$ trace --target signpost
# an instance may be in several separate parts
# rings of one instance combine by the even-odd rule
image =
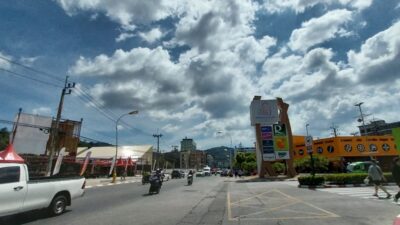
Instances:
[[[310,156],[311,172],[311,173],[314,177],[315,174],[315,171],[313,155],[313,137],[308,135],[305,138],[305,143],[307,150],[307,152]]]

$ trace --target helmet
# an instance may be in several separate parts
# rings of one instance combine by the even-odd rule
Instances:
[[[161,169],[159,167],[157,170],[156,168],[156,173],[159,174],[161,173]]]

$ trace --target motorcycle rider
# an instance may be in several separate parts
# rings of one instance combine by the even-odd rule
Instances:
[[[188,184],[191,185],[193,181],[193,178],[194,174],[192,170],[190,170],[187,177],[188,181]]]

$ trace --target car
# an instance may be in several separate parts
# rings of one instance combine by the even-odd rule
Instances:
[[[162,174],[164,175],[163,181],[167,181],[171,179],[171,175],[167,173]]]
[[[171,173],[171,179],[175,179],[180,178],[182,177],[180,171],[176,170],[173,170]]]
[[[84,177],[73,177],[67,178],[54,176],[54,177],[29,178],[28,168],[26,164],[12,163],[0,163],[0,217],[38,209],[47,208],[49,214],[54,215],[59,215],[65,212],[67,206],[71,205],[73,199],[83,196],[85,192],[85,187],[86,181]]]
[[[198,170],[196,173],[196,177],[204,177],[205,176],[205,172],[202,170]]]
[[[354,162],[349,164],[346,168],[347,172],[352,173],[368,173],[368,170],[372,163],[373,162],[367,161],[365,162]]]
[[[185,173],[182,169],[180,172],[181,178],[185,178]]]

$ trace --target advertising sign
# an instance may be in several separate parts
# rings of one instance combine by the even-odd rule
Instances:
[[[279,118],[277,102],[276,100],[254,100],[251,102],[250,109],[250,115],[251,125],[253,126],[256,124],[266,124],[270,125],[278,122]]]
[[[277,160],[282,159],[288,159],[290,158],[289,149],[289,141],[288,139],[286,125],[284,124],[274,124],[273,127],[273,137],[274,143],[275,157]]]
[[[398,152],[399,154],[400,152],[400,128],[393,128],[392,130],[392,134],[394,138],[395,146],[396,144],[396,149]]]
[[[305,145],[307,149],[307,152],[310,153],[308,154],[313,153],[312,144],[313,146],[313,140],[312,136],[306,136],[305,139]]]
[[[274,161],[275,159],[274,145],[273,138],[272,126],[261,126],[262,147],[263,156],[263,160],[266,161]]]

